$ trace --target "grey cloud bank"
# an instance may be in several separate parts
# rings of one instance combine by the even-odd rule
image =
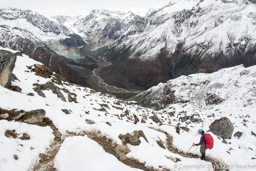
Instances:
[[[13,8],[28,9],[33,10],[45,15],[57,15],[61,14],[66,15],[77,15],[87,13],[93,9],[105,9],[117,11],[131,11],[139,13],[144,13],[151,8],[160,8],[166,4],[171,0],[131,0],[127,1],[113,0],[93,0],[95,1],[89,0],[42,0],[38,1],[32,0],[9,0],[7,1],[0,1],[0,8],[9,8],[7,7]]]

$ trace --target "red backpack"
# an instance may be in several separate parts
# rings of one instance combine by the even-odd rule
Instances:
[[[136,115],[136,120],[135,118],[136,122],[139,122],[139,119]]]
[[[206,142],[205,147],[207,149],[212,149],[214,144],[214,140],[212,136],[209,134],[205,134],[204,136],[205,140],[205,144]]]

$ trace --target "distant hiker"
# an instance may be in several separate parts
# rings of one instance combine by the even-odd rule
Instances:
[[[179,134],[180,134],[180,128],[178,124],[175,128],[176,128],[176,133]]]
[[[133,113],[134,120],[134,124],[137,124],[139,122],[139,118],[134,114]]]
[[[193,146],[197,146],[202,145],[200,146],[201,160],[206,160],[205,154],[206,150],[207,149],[211,149],[213,148],[213,144],[214,142],[212,136],[209,134],[204,134],[204,131],[201,129],[199,129],[198,132],[201,136],[200,142],[197,144],[193,143]]]
[[[144,114],[141,120],[141,123],[146,123],[147,118]]]

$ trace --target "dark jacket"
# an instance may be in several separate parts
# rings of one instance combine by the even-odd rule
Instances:
[[[197,144],[195,144],[195,146],[204,145],[206,144],[205,140],[204,135],[202,135],[199,143]]]

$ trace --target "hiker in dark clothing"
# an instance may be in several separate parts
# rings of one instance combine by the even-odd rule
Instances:
[[[147,117],[144,115],[143,114],[141,121],[141,123],[146,123]]]
[[[137,124],[139,122],[139,118],[134,114],[133,113],[134,120],[134,124]]]
[[[179,134],[180,134],[180,128],[178,124],[175,128],[176,128],[176,133]]]
[[[200,142],[197,144],[193,143],[193,146],[199,146],[200,145],[201,160],[206,160],[205,155],[206,148],[205,147],[206,141],[205,143],[204,132],[202,129],[199,129],[198,132],[201,136]]]

